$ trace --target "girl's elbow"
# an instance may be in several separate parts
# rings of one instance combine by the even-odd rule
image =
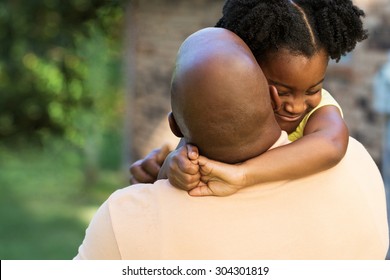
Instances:
[[[340,152],[341,151],[337,149],[336,148],[334,152],[329,154],[329,162],[331,166],[332,167],[336,165],[341,161],[344,156],[344,154]]]
[[[348,142],[344,143],[339,143],[331,142],[329,148],[329,150],[327,154],[328,160],[330,167],[332,167],[336,165],[342,160],[345,155],[347,150]]]

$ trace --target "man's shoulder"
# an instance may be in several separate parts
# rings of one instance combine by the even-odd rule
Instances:
[[[115,201],[137,197],[144,197],[153,195],[157,192],[161,191],[162,187],[163,188],[171,187],[168,180],[164,179],[165,180],[159,180],[154,183],[142,183],[131,185],[128,186],[117,190],[111,194],[108,200],[111,201]]]
[[[376,163],[362,143],[350,136],[346,154],[340,163],[335,167],[339,166],[343,171],[349,173],[350,177],[354,177],[357,181],[361,181],[367,183],[367,178],[370,178],[371,183],[377,182],[378,184],[382,184],[383,182],[379,169]]]
[[[176,198],[179,196],[183,196],[187,194],[187,192],[178,189],[172,186],[167,179],[159,180],[152,184],[134,184],[118,190],[111,194],[107,201],[109,205],[111,211],[114,209],[121,211],[129,211],[130,209],[139,208],[154,207],[164,201],[174,200],[183,198]]]
[[[375,163],[373,159],[367,150],[364,146],[364,145],[354,138],[350,136],[349,139],[347,151],[347,154],[345,155],[352,156],[363,156],[364,161],[362,162],[357,162],[357,164],[366,163]]]
[[[158,214],[156,210],[161,203],[161,196],[164,196],[166,191],[169,184],[168,180],[161,180],[151,184],[134,184],[118,190],[111,194],[105,203],[107,206],[107,210],[110,214],[114,230],[116,234],[122,236],[121,233],[123,229],[123,225],[127,225],[127,220],[137,220],[139,224],[147,223],[151,219]],[[138,219],[142,219],[139,222]]]

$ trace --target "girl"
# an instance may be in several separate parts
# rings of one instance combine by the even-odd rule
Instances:
[[[190,191],[190,195],[229,195],[244,187],[268,181],[286,180],[313,174],[334,166],[344,157],[348,143],[348,130],[343,120],[340,106],[322,87],[329,59],[339,60],[341,56],[353,50],[357,43],[367,38],[367,31],[363,29],[362,18],[365,13],[348,0],[298,0],[294,1],[284,0],[227,0],[223,8],[223,15],[216,26],[228,29],[240,36],[251,49],[266,77],[270,86],[270,94],[279,94],[274,109],[275,116],[281,128],[287,132],[292,143],[269,151],[262,155],[237,165],[230,165],[212,161],[198,155],[196,147],[180,144],[178,149],[169,154],[161,170],[158,169],[167,153],[164,149],[154,151],[146,158],[133,164],[130,170],[133,175],[133,182],[145,182],[156,179],[156,171],[160,172],[159,178],[167,177],[174,186]]]

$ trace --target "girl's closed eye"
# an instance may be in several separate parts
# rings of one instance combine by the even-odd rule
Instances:
[[[290,94],[290,91],[286,90],[281,90],[277,89],[278,95],[281,96],[286,96]]]
[[[305,94],[308,95],[314,95],[321,92],[321,89],[317,89],[319,90],[311,91],[309,91]]]

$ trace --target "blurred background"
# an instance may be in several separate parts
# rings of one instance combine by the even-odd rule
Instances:
[[[170,109],[169,86],[174,60],[180,44],[188,35],[201,28],[214,25],[220,16],[224,1],[185,0],[71,0],[67,1],[49,0],[0,0],[0,241],[0,259],[72,259],[76,254],[89,221],[99,205],[115,190],[128,185],[128,168],[131,163],[164,143],[169,143],[173,149],[178,141],[170,132],[165,118]],[[325,86],[341,104],[351,135],[364,144],[381,170],[389,189],[390,185],[390,0],[354,0],[356,4],[366,11],[365,23],[371,36],[353,52],[338,63],[331,63]]]

